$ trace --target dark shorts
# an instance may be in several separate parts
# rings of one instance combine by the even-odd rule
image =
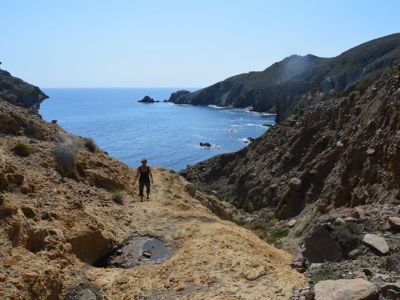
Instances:
[[[146,187],[146,193],[149,194],[150,192],[150,182],[147,182],[139,181],[139,196],[143,196],[144,187]]]

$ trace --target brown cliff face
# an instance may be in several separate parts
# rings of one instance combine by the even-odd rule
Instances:
[[[44,99],[48,98],[39,88],[28,83],[18,78],[14,77],[8,72],[4,70],[0,69],[0,99],[6,101],[15,105],[30,109],[33,112],[38,113],[39,108],[40,104]]]
[[[400,135],[399,113],[400,109],[400,67],[398,63],[393,70],[371,85],[363,95],[359,96],[355,93],[349,96],[312,104],[301,117],[291,116],[284,122],[272,128],[265,134],[237,153],[220,155],[185,169],[182,173],[187,179],[207,192],[217,192],[219,196],[226,199],[235,205],[248,211],[255,211],[265,207],[274,208],[277,218],[286,219],[297,215],[308,205],[317,203],[319,207],[326,209],[343,206],[355,206],[372,203],[396,201],[400,199]]]
[[[251,106],[256,111],[277,113],[277,121],[284,120],[293,113],[300,114],[307,110],[310,100],[320,97],[324,98],[345,93],[350,89],[356,87],[362,89],[377,75],[381,73],[391,65],[395,60],[400,58],[400,34],[395,34],[370,41],[353,48],[333,58],[324,58],[311,55],[302,56],[294,55],[290,56],[260,72],[251,72],[234,76],[205,88],[192,93],[181,91],[171,95],[170,101],[179,104],[184,103],[198,105],[207,105],[212,104],[222,106],[247,107]]]
[[[290,255],[263,242],[251,232],[216,216],[207,206],[223,217],[232,214],[233,208],[219,203],[216,198],[203,195],[179,175],[157,168],[153,169],[155,181],[150,201],[141,203],[132,184],[135,173],[129,168],[94,146],[89,140],[69,134],[58,126],[41,120],[39,116],[0,99],[0,265],[0,299],[133,299],[141,298],[158,299],[201,298],[214,299],[243,298],[288,299],[294,289],[305,283],[304,277],[289,267]],[[170,252],[166,259],[154,264],[146,263],[146,257],[139,257],[144,263],[130,269],[108,266],[99,267],[98,260],[126,241],[137,242],[137,238],[155,237],[165,242]]]

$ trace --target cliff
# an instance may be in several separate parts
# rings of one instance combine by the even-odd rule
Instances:
[[[41,102],[48,97],[37,87],[30,84],[18,78],[14,77],[8,72],[4,70],[0,69],[0,99],[21,107],[28,108],[37,113]]]
[[[256,111],[277,113],[277,121],[283,120],[292,114],[302,114],[311,102],[347,92],[351,89],[365,89],[374,77],[381,73],[392,64],[394,60],[400,58],[400,34],[395,34],[373,40],[353,48],[333,58],[323,58],[312,55],[301,56],[295,55],[286,58],[279,62],[275,63],[263,71],[237,75],[195,92],[180,91],[171,95],[170,101],[179,104],[207,105],[212,104],[222,106],[247,107],[251,106]]]
[[[297,215],[308,205],[318,204],[325,207],[356,206],[364,204],[400,198],[400,187],[398,179],[400,168],[398,162],[400,158],[398,133],[400,129],[399,120],[400,96],[400,65],[396,65],[392,70],[373,83],[364,94],[353,92],[346,97],[332,98],[322,103],[317,102],[309,106],[302,117],[293,116],[273,127],[261,137],[256,139],[247,147],[235,153],[223,154],[187,168],[181,172],[189,181],[193,182],[203,190],[209,192],[217,192],[219,196],[228,200],[236,206],[249,211],[255,211],[267,207],[273,208],[278,218],[289,218]]]
[[[132,183],[135,173],[124,164],[110,157],[89,139],[75,136],[66,132],[56,124],[47,123],[27,109],[14,105],[13,99],[0,100],[0,265],[0,299],[185,299],[189,297],[212,299],[243,298],[288,299],[295,288],[305,283],[304,276],[289,268],[290,255],[265,243],[251,232],[217,216],[212,211],[225,218],[237,215],[234,208],[198,191],[181,176],[159,168],[153,168],[155,183],[150,201],[141,203]],[[9,85],[6,92],[10,95],[19,95],[22,82],[9,79],[18,83],[14,92]],[[28,103],[14,102],[22,106]]]

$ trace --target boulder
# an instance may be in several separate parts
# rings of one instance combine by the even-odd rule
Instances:
[[[383,237],[373,234],[365,234],[364,239],[363,237],[363,242],[369,246],[376,250],[380,253],[384,255],[388,253],[389,251],[389,247],[386,241]]]
[[[395,282],[397,283],[388,283],[382,286],[381,288],[381,292],[383,296],[389,299],[400,299],[400,282]]]
[[[388,220],[389,226],[390,224],[390,229],[394,231],[400,231],[400,218],[398,217],[389,217]]]
[[[354,279],[350,279],[330,280],[322,281],[318,282],[315,286],[315,300],[374,300],[379,298],[378,287],[372,283],[364,279],[358,278]]]
[[[342,257],[342,250],[339,244],[334,238],[332,234],[332,228],[328,225],[322,225],[314,231],[309,236],[305,238],[304,243],[305,248],[302,254],[310,263],[320,263],[328,261],[339,261]]]

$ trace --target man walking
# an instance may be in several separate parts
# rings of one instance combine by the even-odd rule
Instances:
[[[149,166],[147,166],[147,160],[146,158],[142,158],[141,162],[141,166],[138,167],[136,176],[134,182],[135,185],[137,180],[139,177],[139,195],[141,198],[142,203],[143,201],[143,197],[144,187],[146,187],[147,200],[149,199],[150,189],[151,183],[154,183],[152,174]]]

